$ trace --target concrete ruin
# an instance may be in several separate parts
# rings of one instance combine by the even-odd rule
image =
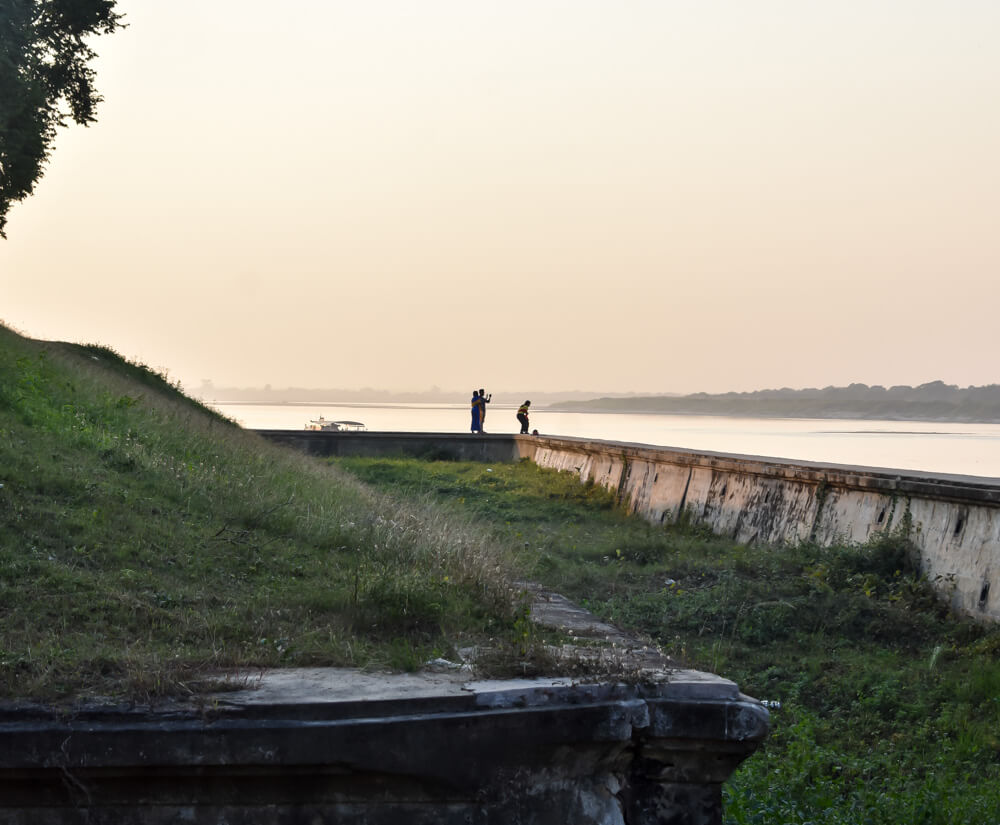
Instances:
[[[368,675],[352,671],[269,673],[255,689],[222,696],[203,707],[173,707],[154,710],[77,709],[72,712],[20,709],[0,712],[0,821],[13,825],[228,823],[391,825],[495,823],[530,825],[619,825],[641,823],[716,825],[721,822],[721,784],[767,732],[767,711],[724,679],[683,671],[649,684],[582,684],[562,679],[476,683],[461,675]]]
[[[562,597],[532,586],[532,618],[540,623],[571,630],[576,638],[589,640],[587,651],[626,664],[631,678],[588,681],[570,678],[478,680],[468,664],[437,661],[419,674],[389,674],[330,668],[279,670],[239,677],[228,673],[229,690],[205,695],[200,701],[147,709],[104,707],[61,709],[23,706],[0,708],[0,821],[9,825],[175,825],[182,822],[197,825],[397,825],[566,825],[668,825],[719,825],[722,820],[721,785],[767,735],[769,716],[762,704],[741,694],[734,683],[716,676],[677,668],[655,648],[600,621]]]

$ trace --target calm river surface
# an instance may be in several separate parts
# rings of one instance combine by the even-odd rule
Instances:
[[[774,419],[646,414],[548,412],[540,408],[531,412],[531,427],[544,434],[579,437],[769,457],[1000,478],[1000,424],[824,419]],[[318,404],[309,402],[278,405],[238,404],[213,404],[222,413],[251,429],[302,429],[311,418],[361,421],[371,431],[408,432],[469,432],[469,414],[466,405],[430,404]],[[491,404],[485,425],[489,433],[518,433],[514,407]]]

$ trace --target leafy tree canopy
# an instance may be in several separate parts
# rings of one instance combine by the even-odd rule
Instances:
[[[84,42],[91,35],[108,34],[123,26],[122,15],[115,13],[116,0],[0,0],[0,237],[7,237],[4,233],[8,212],[12,205],[28,196],[43,173],[58,128],[71,121],[84,125],[94,122],[96,106],[101,99],[94,86],[95,73],[89,64],[96,53]]]

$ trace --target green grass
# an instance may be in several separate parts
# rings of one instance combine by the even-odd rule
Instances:
[[[780,549],[742,546],[697,529],[654,527],[619,511],[610,493],[528,463],[489,465],[408,460],[338,459],[336,464],[372,484],[404,496],[435,496],[454,513],[469,514],[495,541],[516,546],[519,573],[562,592],[624,628],[649,635],[681,663],[732,678],[749,695],[782,703],[772,714],[772,733],[763,747],[725,786],[727,823],[751,823],[886,823],[938,825],[1000,821],[1000,631],[951,616],[913,566],[905,536],[893,535],[867,546],[824,548],[808,545]]]
[[[219,668],[253,669],[297,665],[348,665],[410,669],[465,644],[487,642],[512,659],[532,656],[530,632],[512,580],[530,577],[577,599],[608,620],[650,636],[682,663],[731,677],[750,695],[781,702],[769,741],[726,785],[728,823],[979,823],[1000,821],[1000,631],[950,617],[910,563],[905,537],[893,536],[869,547],[772,549],[740,546],[698,530],[654,527],[622,514],[607,491],[527,463],[490,465],[406,460],[342,460],[327,464],[272,446],[185,398],[165,377],[103,348],[34,343],[0,326],[0,699],[68,700],[100,695],[144,698],[202,690],[201,680]]]
[[[431,656],[452,655],[456,646],[491,638],[514,639],[519,614],[505,553],[466,520],[423,502],[412,506],[376,492],[337,469],[269,444],[195,403],[163,377],[104,348],[35,343],[0,326],[0,699],[61,700],[100,695],[141,697],[185,693],[216,668],[252,669],[299,665],[347,665],[412,669]]]

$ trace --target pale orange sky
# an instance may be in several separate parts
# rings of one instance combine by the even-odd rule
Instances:
[[[195,388],[206,378],[221,386],[373,387],[386,389],[471,388],[668,392],[716,391],[840,384],[997,383],[995,331],[1000,299],[1000,3],[983,0],[592,2],[581,0],[409,2],[119,0],[131,28],[95,41],[101,105],[96,126],[63,130],[36,194],[13,209],[0,251],[0,319],[31,336],[106,344]]]

